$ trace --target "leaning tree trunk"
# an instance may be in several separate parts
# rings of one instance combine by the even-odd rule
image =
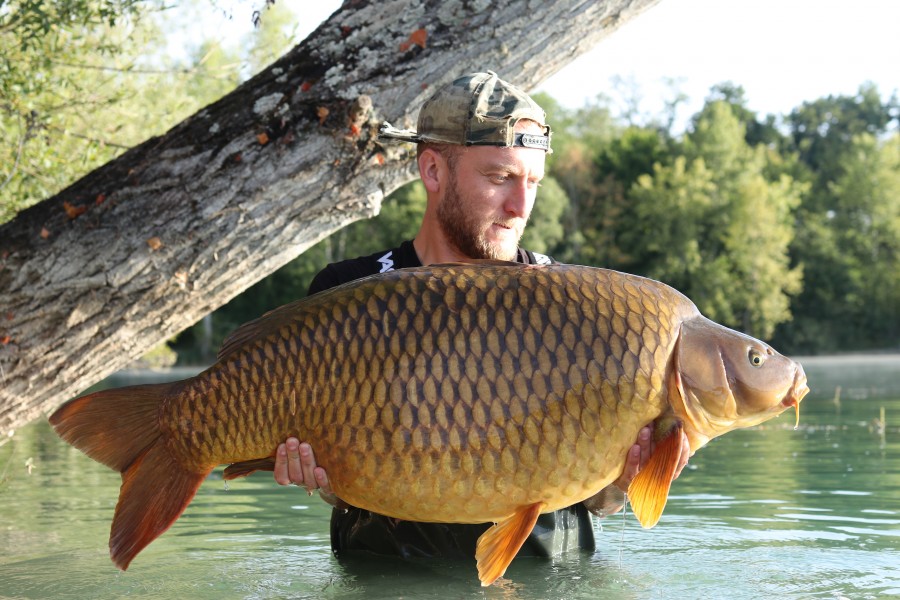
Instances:
[[[413,162],[406,150],[379,146],[374,137],[380,120],[411,126],[418,108],[436,86],[466,72],[489,69],[529,90],[656,0],[541,1],[537,0],[349,0],[304,42],[223,99],[193,115],[161,137],[152,138],[0,227],[0,434],[6,434],[91,385],[192,323],[347,223],[377,214],[384,196],[413,177]]]

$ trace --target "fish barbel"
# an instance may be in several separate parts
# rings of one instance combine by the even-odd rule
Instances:
[[[621,474],[628,450],[642,427],[656,420],[657,450],[629,488],[629,499],[642,526],[653,526],[662,512],[681,449],[682,428],[693,452],[718,434],[763,422],[798,404],[808,390],[802,367],[761,342],[705,319],[686,296],[657,281],[603,269],[570,265],[530,266],[489,261],[398,270],[349,283],[279,308],[239,328],[224,344],[216,363],[198,375],[173,383],[135,386],[91,393],[66,403],[49,418],[58,435],[93,458],[122,473],[123,482],[111,529],[110,550],[114,563],[124,570],[138,553],[176,521],[215,466],[227,463],[226,479],[273,467],[277,444],[292,436],[310,442],[337,495],[348,504],[400,519],[431,522],[496,523],[479,539],[476,555],[479,577],[486,586],[504,573],[539,515],[591,498]]]

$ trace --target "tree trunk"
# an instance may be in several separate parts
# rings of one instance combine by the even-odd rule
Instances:
[[[4,436],[132,361],[153,346],[184,329],[345,224],[377,214],[384,196],[414,177],[412,154],[404,147],[379,145],[374,138],[381,120],[411,127],[419,106],[435,87],[467,72],[490,69],[529,90],[656,0],[543,1],[539,0],[349,0],[305,41],[232,93],[187,119],[162,136],[150,139],[0,227],[0,433]],[[410,36],[423,29],[427,37]]]

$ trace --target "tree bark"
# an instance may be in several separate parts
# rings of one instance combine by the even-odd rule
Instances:
[[[374,138],[381,120],[412,127],[419,106],[435,87],[467,72],[490,69],[529,90],[657,0],[544,1],[540,0],[349,0],[305,41],[232,93],[195,114],[160,137],[150,139],[0,227],[0,435],[11,435],[14,428],[42,415],[196,321],[345,224],[377,214],[384,196],[414,177],[412,154],[407,148],[380,145]],[[427,34],[423,41],[412,34],[420,29]]]

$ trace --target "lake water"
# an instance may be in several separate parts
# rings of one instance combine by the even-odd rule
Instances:
[[[497,586],[480,588],[473,561],[408,563],[376,559],[343,563],[331,556],[328,534],[329,507],[299,489],[278,487],[267,473],[224,484],[218,472],[207,480],[181,520],[137,557],[127,572],[118,572],[108,558],[108,532],[121,478],[60,441],[43,421],[26,426],[0,448],[0,597],[7,598],[426,598],[490,598],[523,599],[566,598],[900,598],[900,356],[802,359],[813,391],[801,405],[801,426],[795,432],[793,411],[761,427],[726,434],[699,451],[676,484],[658,527],[643,531],[632,516],[618,515],[598,523],[598,549],[594,554],[575,553],[552,560],[516,559]]]

